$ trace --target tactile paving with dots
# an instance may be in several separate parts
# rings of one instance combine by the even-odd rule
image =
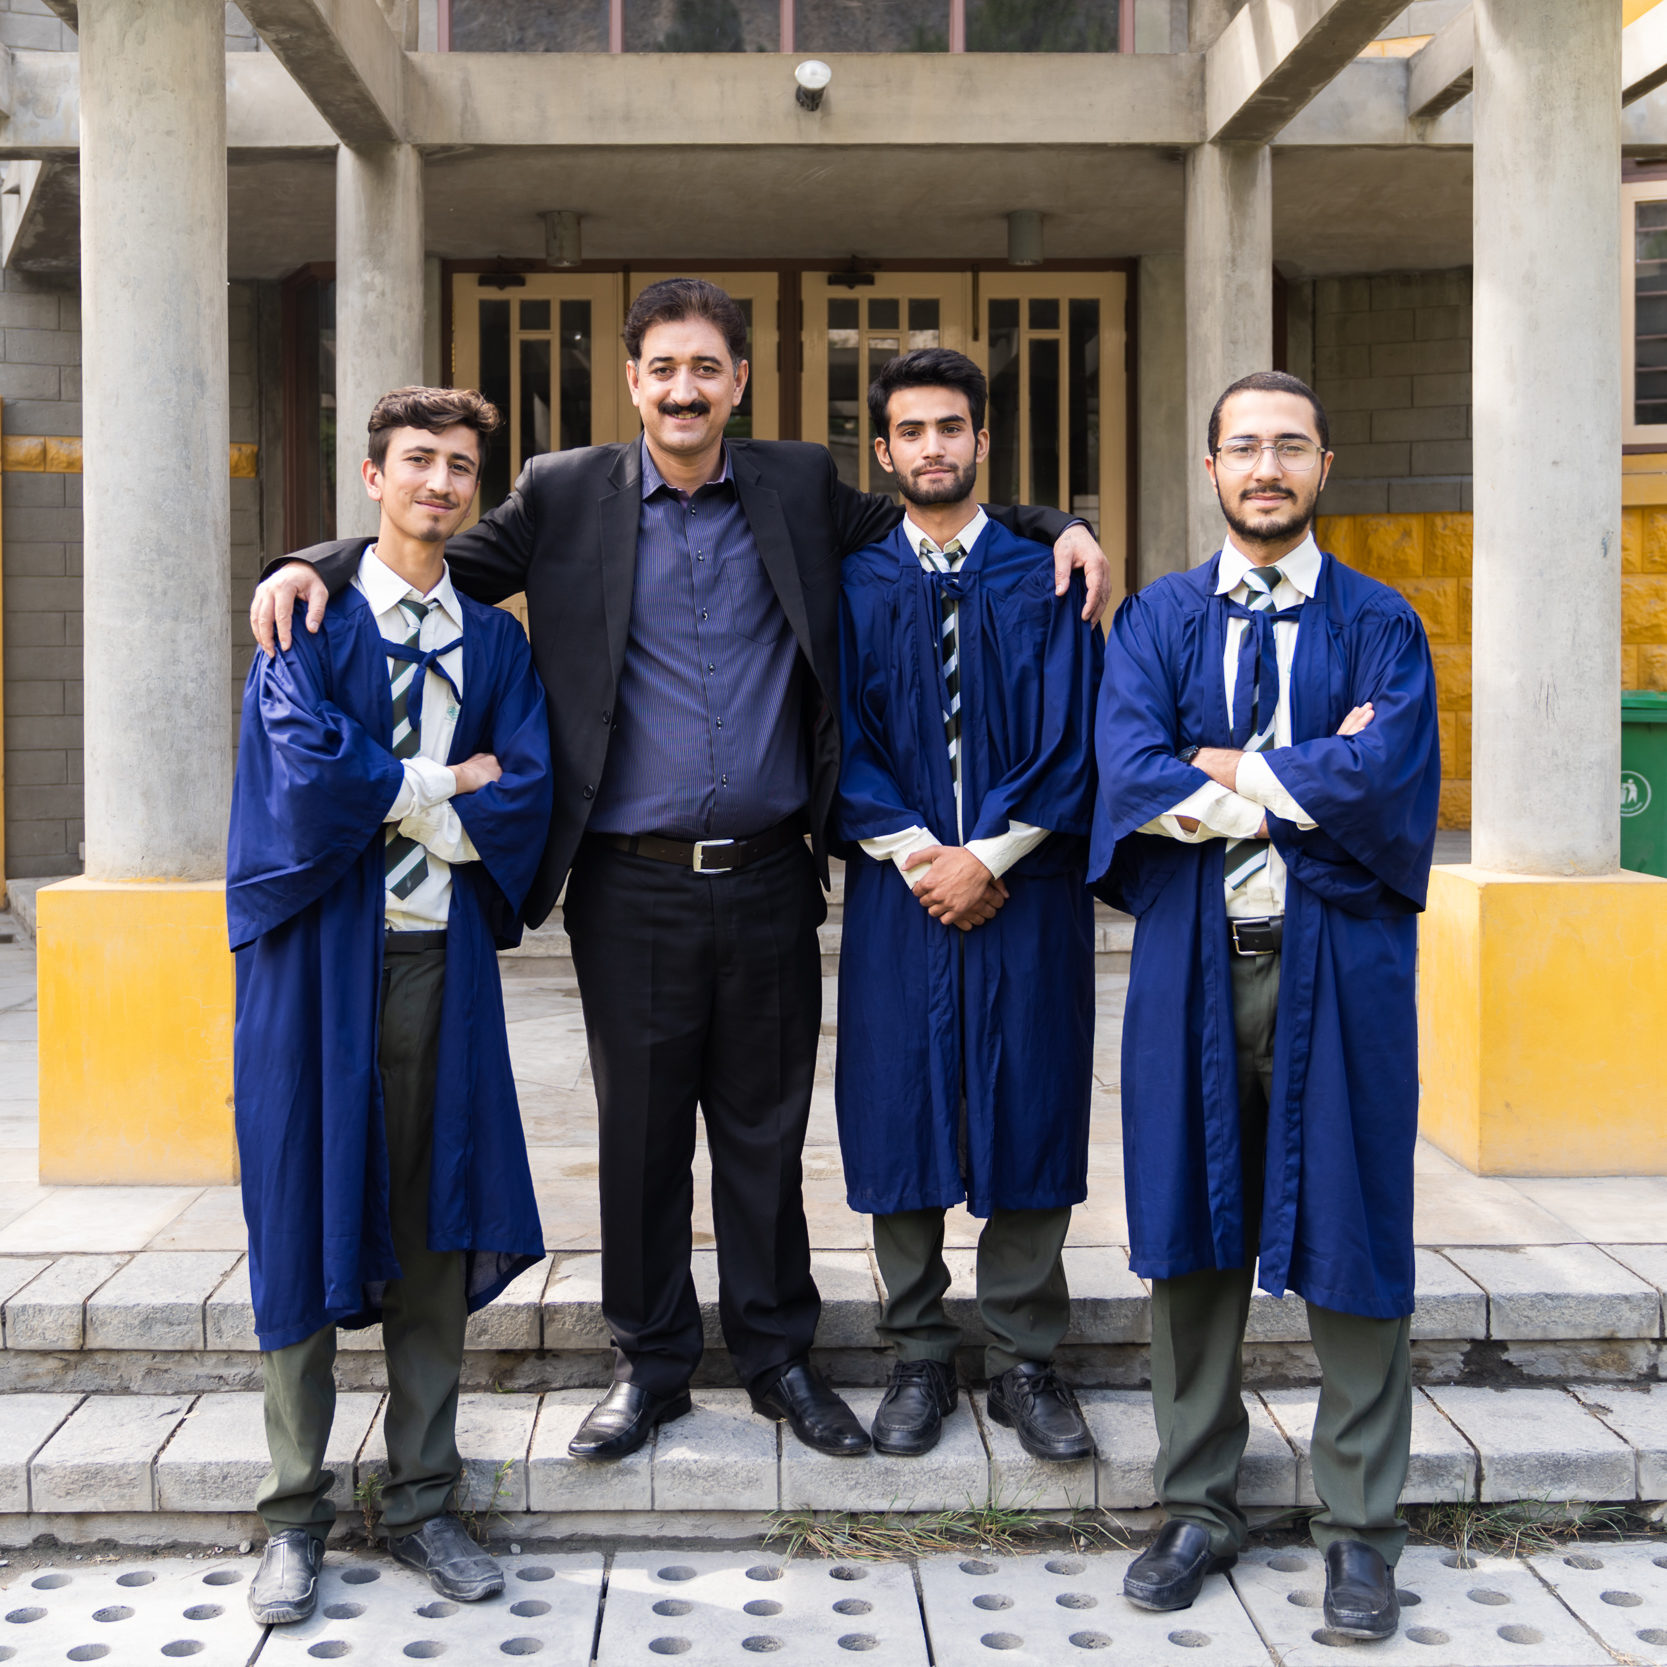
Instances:
[[[1501,1663],[1531,1667],[1607,1667],[1611,1657],[1538,1579],[1526,1561],[1473,1555],[1466,1564],[1456,1553],[1427,1546],[1406,1549],[1395,1572],[1401,1599],[1400,1629],[1393,1638],[1364,1645],[1326,1630],[1323,1613],[1324,1569],[1322,1555],[1310,1548],[1291,1551],[1255,1550],[1240,1559],[1231,1576],[1243,1603],[1285,1667],[1331,1667],[1364,1650],[1375,1667],[1416,1663],[1423,1667],[1492,1667]]]
[[[1006,1556],[990,1554],[943,1556],[922,1560],[919,1570],[927,1624],[936,1661],[962,1667],[982,1661],[1013,1667],[1060,1667],[1071,1661],[1121,1663],[1131,1667],[1199,1667],[1268,1667],[1269,1655],[1226,1580],[1210,1580],[1191,1609],[1163,1614],[1137,1609],[1122,1597],[1122,1581],[1135,1552]]]
[[[441,1598],[424,1577],[378,1552],[346,1554],[332,1550],[326,1558],[315,1614],[303,1623],[273,1628],[260,1658],[262,1667],[312,1667],[315,1661],[341,1660],[355,1667],[407,1667],[414,1660],[445,1660],[468,1664],[535,1656],[542,1667],[585,1667],[590,1660],[602,1580],[603,1559],[600,1554],[524,1555],[498,1558],[506,1576],[503,1594],[466,1605]]]
[[[1564,1602],[1611,1648],[1623,1656],[1654,1664],[1667,1664],[1667,1542],[1625,1544],[1574,1544],[1562,1552],[1530,1559],[1540,1576],[1556,1589]]]
[[[794,1667],[833,1667],[865,1658],[894,1667],[927,1667],[927,1654],[913,1578],[907,1565],[870,1562],[835,1562],[730,1553],[659,1552],[616,1554],[610,1570],[597,1667],[656,1664],[673,1657],[689,1663],[736,1663],[775,1653]]]
[[[136,1556],[97,1564],[75,1563],[21,1572],[0,1591],[0,1661],[11,1667],[35,1667],[36,1663],[107,1662],[112,1667],[187,1659],[196,1667],[245,1667],[261,1643],[262,1630],[249,1615],[245,1595],[257,1564],[255,1558],[195,1559]]]

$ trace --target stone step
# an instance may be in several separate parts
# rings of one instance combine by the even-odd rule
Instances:
[[[459,1401],[459,1445],[466,1462],[465,1509],[532,1533],[578,1533],[601,1517],[649,1513],[722,1527],[721,1519],[785,1512],[939,1512],[995,1505],[1033,1510],[1139,1512],[1155,1506],[1151,1472],[1157,1444],[1150,1395],[1132,1391],[1079,1391],[1096,1444],[1096,1458],[1063,1466],[1036,1462],[988,1415],[982,1391],[965,1392],[929,1459],[835,1459],[808,1450],[782,1427],[755,1414],[742,1390],[700,1389],[693,1413],[663,1427],[641,1451],[613,1465],[573,1460],[566,1445],[595,1397],[592,1391],[567,1389],[540,1394],[468,1392]],[[99,1537],[100,1518],[214,1519],[217,1533],[246,1518],[267,1463],[261,1396],[253,1391],[193,1395],[11,1394],[0,1396],[0,1543],[19,1544],[44,1531],[80,1540]],[[1514,1500],[1657,1503],[1667,1494],[1667,1385],[1591,1394],[1554,1388],[1416,1390],[1407,1503]],[[1246,1392],[1250,1434],[1240,1473],[1240,1502],[1264,1512],[1315,1505],[1310,1452],[1317,1390]],[[383,1395],[352,1392],[339,1397],[330,1458],[338,1506],[347,1514],[386,1477]],[[846,1391],[856,1415],[869,1422],[881,1392],[862,1388]]]
[[[0,1256],[0,1390],[195,1394],[260,1387],[246,1258],[234,1251],[144,1251],[130,1255]],[[1418,1302],[1412,1326],[1415,1377],[1423,1384],[1470,1387],[1529,1382],[1607,1385],[1659,1380],[1667,1357],[1662,1328],[1667,1246],[1573,1244],[1480,1249],[1464,1246],[1416,1251]],[[604,1385],[612,1374],[609,1340],[600,1305],[600,1256],[560,1250],[529,1271],[469,1322],[465,1385],[533,1392]],[[1149,1382],[1150,1293],[1119,1247],[1071,1247],[1064,1252],[1073,1316],[1060,1361],[1075,1383],[1089,1387],[1139,1389]],[[840,1383],[883,1384],[890,1364],[876,1330],[883,1288],[866,1250],[819,1250],[811,1260],[824,1301],[816,1358]],[[1272,1389],[1318,1381],[1303,1302],[1255,1294],[1245,1347],[1247,1382]],[[736,1382],[721,1336],[716,1253],[701,1249],[692,1259],[708,1351],[697,1382],[719,1385]],[[963,1374],[977,1378],[984,1335],[976,1310],[973,1249],[946,1252],[952,1278],[947,1307],[966,1337]],[[378,1329],[342,1333],[337,1375],[344,1389],[369,1392],[384,1387]]]

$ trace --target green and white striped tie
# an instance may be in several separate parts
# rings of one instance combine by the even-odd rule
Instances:
[[[940,647],[945,681],[944,721],[953,779],[958,790],[960,782],[961,701],[959,683],[958,602],[946,592],[941,599]],[[952,573],[956,561],[965,553],[959,539],[952,540],[940,551],[934,549],[930,541],[922,538],[919,555],[927,565],[942,573]]]
[[[402,902],[423,884],[429,873],[426,849],[420,842],[399,833],[396,826],[390,825],[386,833],[385,858],[386,889]],[[409,716],[409,697],[419,668],[412,662],[390,657],[388,661],[393,711],[392,751],[397,758],[406,759],[418,755],[421,739]],[[423,624],[438,603],[402,598],[399,605],[410,621],[403,645],[418,648]]]
[[[1228,841],[1225,850],[1225,882],[1230,896],[1237,896],[1257,874],[1267,868],[1270,848],[1267,840],[1237,839]],[[1248,752],[1263,752],[1273,745],[1277,714],[1277,701],[1273,710],[1263,714],[1260,710],[1260,678],[1253,673],[1250,680],[1251,698],[1250,736],[1243,749]],[[1266,568],[1251,568],[1244,577],[1249,594],[1247,605],[1252,613],[1272,612],[1275,607],[1273,593],[1284,576],[1277,564]],[[1249,634],[1254,629],[1247,621],[1244,628]]]

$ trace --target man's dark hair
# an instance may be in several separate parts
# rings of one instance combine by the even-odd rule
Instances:
[[[624,324],[623,337],[629,360],[640,361],[644,337],[653,326],[699,318],[713,324],[724,337],[733,363],[738,364],[748,356],[748,323],[742,308],[724,289],[704,279],[680,277],[663,280],[644,288],[631,304]]]
[[[1324,406],[1312,388],[1295,376],[1283,372],[1270,371],[1251,374],[1237,381],[1224,391],[1217,401],[1210,416],[1207,436],[1209,456],[1214,456],[1220,444],[1221,416],[1225,404],[1237,394],[1250,391],[1287,393],[1307,399],[1313,407],[1317,432],[1322,451],[1330,452],[1329,423]]]
[[[369,457],[379,470],[384,468],[392,431],[402,428],[412,428],[436,434],[455,426],[465,426],[476,434],[483,469],[493,435],[501,428],[503,420],[498,408],[476,390],[412,385],[394,390],[379,398],[368,421]]]
[[[918,349],[889,360],[879,371],[868,389],[868,405],[873,433],[889,439],[889,398],[898,390],[920,387],[944,387],[961,392],[966,397],[974,431],[983,429],[987,403],[987,382],[984,374],[972,360],[956,350],[938,347]]]

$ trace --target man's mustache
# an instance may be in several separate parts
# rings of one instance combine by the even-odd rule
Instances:
[[[659,407],[660,415],[670,418],[689,416],[703,416],[709,414],[711,410],[710,404],[704,400],[698,400],[685,404],[669,401],[662,402]]]

